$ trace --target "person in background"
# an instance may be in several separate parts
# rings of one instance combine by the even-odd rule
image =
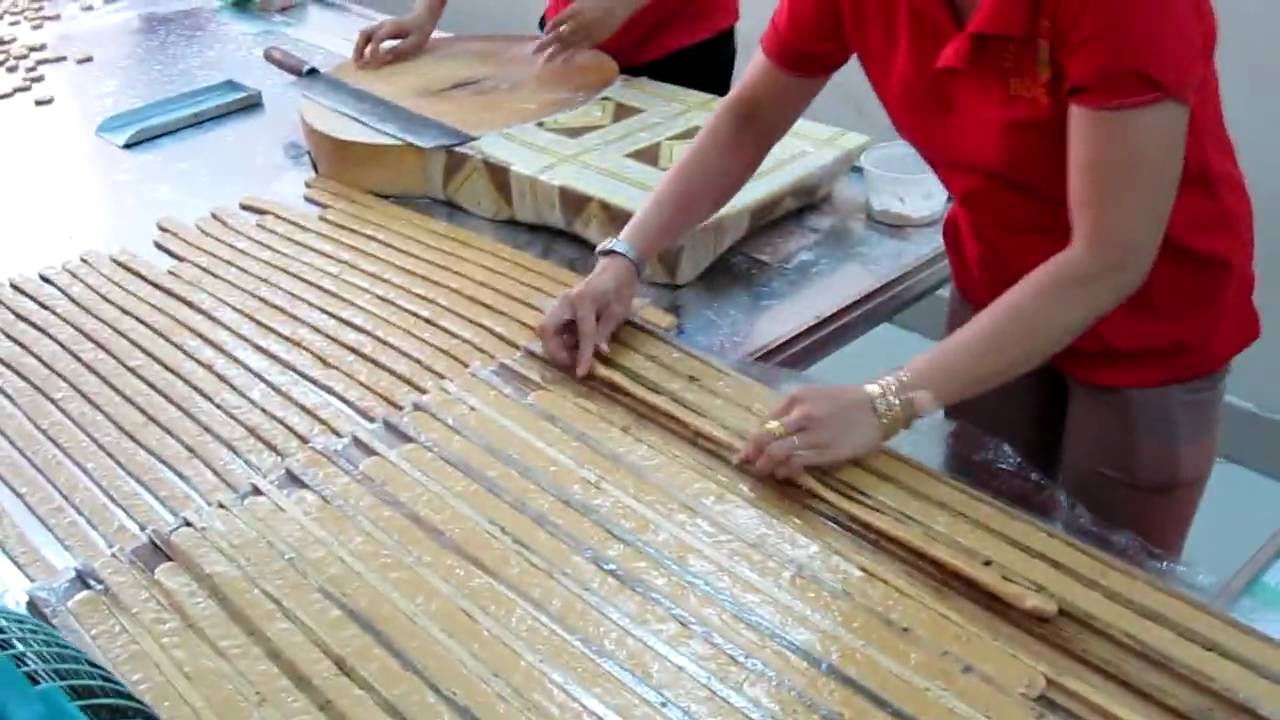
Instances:
[[[944,409],[1007,442],[1107,524],[1127,528],[1167,556],[1179,556],[1215,461],[1225,380],[1230,362],[1260,336],[1260,319],[1254,304],[1252,204],[1226,127],[1215,66],[1216,22],[1211,0],[1126,0],[1115,2],[996,0],[780,0],[761,45],[763,49],[690,149],[620,236],[604,244],[594,271],[556,302],[539,329],[547,357],[583,377],[629,310],[641,267],[728,202],[839,68],[856,55],[896,127],[933,167],[954,198],[943,232],[954,281],[950,335],[893,374],[865,385],[800,389],[785,399],[742,450],[740,461],[764,476],[793,477],[807,467],[841,463],[873,452],[916,418]]]
[[[544,34],[533,50],[549,61],[573,49],[598,48],[613,57],[625,75],[643,77],[716,95],[725,95],[731,86],[736,57],[735,28],[739,13],[738,0],[549,0],[541,24]],[[359,67],[374,68],[412,56],[425,49],[445,10],[447,0],[418,0],[415,10],[402,17],[385,20],[363,30],[357,37],[352,59]]]

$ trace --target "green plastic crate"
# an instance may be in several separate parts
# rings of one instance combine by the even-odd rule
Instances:
[[[78,710],[63,691],[55,686],[33,687],[10,661],[0,661],[0,720],[86,720],[85,715]]]
[[[51,627],[27,615],[0,609],[0,720],[159,720],[158,716],[110,672],[63,638]]]

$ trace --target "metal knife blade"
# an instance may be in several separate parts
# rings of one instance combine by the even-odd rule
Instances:
[[[325,73],[283,48],[272,46],[264,50],[264,58],[274,66],[299,78],[304,96],[369,127],[413,145],[427,149],[449,147],[475,141],[475,136],[436,120],[416,113]]]

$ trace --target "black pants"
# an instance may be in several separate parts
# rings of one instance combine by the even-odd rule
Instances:
[[[623,74],[635,77],[642,77],[720,96],[726,95],[731,86],[736,60],[736,43],[735,30],[730,28],[721,33],[643,65],[622,69]]]
[[[727,94],[731,86],[736,60],[736,36],[734,28],[729,28],[721,33],[645,64],[632,67],[622,68],[622,73],[629,76],[646,78],[712,94],[723,96]],[[539,29],[545,28],[545,17],[539,21]]]

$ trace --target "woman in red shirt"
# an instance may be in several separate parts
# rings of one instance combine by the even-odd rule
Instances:
[[[806,466],[838,463],[870,453],[917,417],[946,408],[1006,440],[1103,519],[1130,529],[1167,555],[1179,555],[1215,459],[1225,376],[1231,360],[1258,338],[1261,329],[1254,305],[1252,210],[1223,117],[1215,65],[1216,25],[1211,0],[1126,0],[1119,2],[996,0],[781,0],[757,58],[691,149],[586,278],[551,308],[540,331],[548,356],[583,375],[629,308],[640,264],[713,214],[731,198],[836,71],[856,54],[899,132],[931,163],[955,200],[943,232],[955,282],[952,333],[900,371],[867,385],[803,389],[786,398],[770,422],[743,447],[742,460],[764,475],[793,476]]]
[[[718,95],[726,95],[731,84],[736,57],[734,28],[738,19],[738,0],[549,0],[541,24],[545,34],[534,50],[549,60],[571,49],[597,47],[613,57],[627,76],[643,77]],[[419,0],[415,10],[404,17],[382,21],[360,32],[353,53],[353,61],[364,67],[375,67],[416,54],[426,46],[444,11],[448,0]],[[385,49],[384,43],[399,41]]]

